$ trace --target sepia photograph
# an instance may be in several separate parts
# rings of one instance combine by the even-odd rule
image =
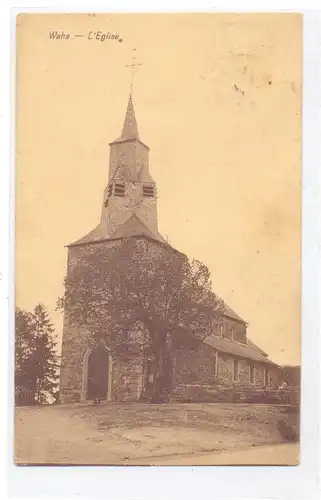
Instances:
[[[15,218],[14,461],[16,465],[156,465],[273,465],[294,466],[300,463],[301,300],[302,15],[291,13],[190,13],[186,14],[26,13],[16,17]]]

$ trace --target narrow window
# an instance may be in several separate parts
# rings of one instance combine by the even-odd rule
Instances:
[[[115,183],[114,191],[114,195],[120,197],[126,196],[125,195],[125,184]]]
[[[148,197],[154,197],[154,186],[144,185],[143,186],[143,196]]]
[[[264,385],[267,386],[269,385],[269,372],[268,368],[265,368],[264,371]]]
[[[251,384],[254,384],[255,382],[255,370],[254,363],[250,363],[249,368],[249,379]]]
[[[220,326],[220,336],[223,337],[224,337],[225,329],[225,325],[223,322]]]
[[[235,340],[236,336],[236,330],[234,325],[232,325],[231,328],[231,332],[232,340]]]
[[[218,373],[218,352],[216,351],[214,351],[213,356],[213,376],[215,376],[216,377]]]
[[[234,360],[234,371],[233,375],[234,381],[238,381],[239,379],[239,364],[237,360]]]

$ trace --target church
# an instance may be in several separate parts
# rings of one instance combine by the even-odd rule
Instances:
[[[157,193],[156,184],[149,171],[149,148],[140,138],[131,94],[130,94],[122,130],[120,137],[110,143],[109,172],[108,182],[104,192],[99,225],[79,240],[68,245],[67,277],[78,258],[86,260],[86,254],[93,245],[100,246],[107,251],[113,245],[125,238],[143,238],[165,248],[171,248],[158,230],[157,211]],[[251,387],[264,388],[275,385],[278,366],[270,360],[267,354],[250,340],[247,335],[247,323],[235,312],[225,304],[222,324],[218,333],[210,334],[191,351],[188,347],[172,348],[173,365],[172,384],[174,389],[193,382],[200,384],[216,384],[224,386]],[[149,381],[145,364],[134,359],[114,359],[109,349],[89,342],[87,328],[73,325],[68,321],[68,310],[64,310],[64,317],[60,381],[60,403],[92,401],[96,397],[109,401],[140,401]]]

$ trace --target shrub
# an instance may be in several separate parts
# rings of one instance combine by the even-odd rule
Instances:
[[[295,442],[299,440],[299,433],[296,425],[293,425],[289,423],[282,419],[277,420],[277,429],[282,439],[287,441],[290,442]]]

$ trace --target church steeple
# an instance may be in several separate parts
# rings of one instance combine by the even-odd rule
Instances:
[[[138,127],[137,124],[132,98],[132,94],[130,94],[128,103],[124,122],[122,132],[120,138],[121,140],[132,139],[139,139]]]
[[[130,94],[121,135],[118,139],[110,143],[109,173],[107,185],[104,191],[100,223],[93,231],[73,244],[83,244],[94,241],[125,237],[133,235],[144,235],[165,243],[164,239],[158,231],[156,185],[149,171],[149,148],[139,139],[138,128],[133,105],[132,94]]]
[[[149,148],[140,140],[133,102],[132,93],[130,93],[121,136],[110,144],[109,180],[104,195],[101,217],[101,223],[105,225],[109,235],[112,234],[130,218],[134,216],[150,229],[154,234],[158,234],[157,223],[157,210],[156,185],[149,172]]]

